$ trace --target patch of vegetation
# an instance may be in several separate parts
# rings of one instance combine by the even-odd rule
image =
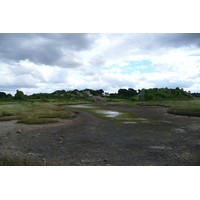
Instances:
[[[7,121],[16,120],[21,118],[22,117],[17,115],[13,115],[11,116],[6,116],[0,117],[0,121]]]
[[[183,105],[176,106],[169,108],[167,112],[171,114],[179,115],[190,116],[196,117],[200,117],[200,105],[195,105],[190,104],[186,105],[183,106]]]
[[[76,117],[75,113],[65,107],[58,106],[54,103],[48,103],[50,102],[45,103],[41,102],[33,102],[21,101],[19,102],[15,102],[9,103],[7,102],[1,103],[0,108],[0,121],[5,121],[14,120],[18,119],[19,121],[17,122],[21,123],[32,124],[51,123],[58,122],[58,120],[51,118],[58,118],[65,119],[72,118]]]
[[[17,90],[15,95],[14,98],[16,100],[25,100],[25,97],[23,92],[18,90]]]
[[[177,87],[176,89],[161,88],[145,89],[142,90],[139,95],[139,100],[144,101],[154,101],[171,100],[175,99],[179,100],[183,99],[184,100],[188,99],[192,99],[192,96],[188,93],[182,89],[181,89]]]
[[[0,113],[0,117],[8,116],[12,116],[14,114],[12,113],[11,113],[5,110],[4,110]]]
[[[136,90],[131,88],[125,89],[119,89],[117,93],[112,93],[104,92],[102,89],[98,90],[87,89],[83,90],[78,90],[76,89],[71,91],[59,90],[49,94],[47,93],[43,93],[28,95],[24,95],[22,91],[17,90],[14,99],[11,94],[7,94],[3,92],[0,92],[0,121],[4,121],[17,119],[23,121],[31,121],[34,123],[46,123],[45,120],[38,120],[44,118],[59,118],[63,119],[76,117],[74,113],[65,107],[66,105],[77,104],[81,104],[96,103],[92,97],[93,95],[98,96],[103,96],[106,100],[106,104],[113,105],[129,105],[133,106],[137,105],[148,106],[165,106],[170,107],[168,112],[174,114],[186,115],[193,116],[199,116],[199,104],[195,106],[193,105],[194,101],[194,96],[197,97],[199,93],[194,94],[183,90],[178,87],[174,89],[164,88],[159,88]],[[30,120],[30,112],[35,120]]]
[[[59,121],[55,119],[43,118],[39,118],[36,116],[30,116],[32,117],[27,117],[20,120],[19,119],[17,123],[22,123],[31,125],[29,124],[38,124],[51,123],[55,123]]]
[[[73,118],[77,116],[75,114],[68,111],[49,111],[45,113],[42,113],[38,114],[38,117],[41,118],[59,118],[64,119]]]
[[[50,165],[50,164],[40,160],[34,158],[22,156],[16,156],[18,155],[13,156],[4,154],[0,154],[0,166],[39,166]]]

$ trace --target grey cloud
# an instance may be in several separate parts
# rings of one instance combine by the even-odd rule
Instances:
[[[104,65],[107,59],[117,59],[123,57],[127,57],[131,55],[144,54],[150,54],[161,53],[161,49],[176,48],[186,46],[193,46],[200,47],[200,34],[196,33],[173,33],[169,34],[157,33],[141,34],[137,33],[119,34],[103,34],[69,33],[65,33],[57,34],[53,33],[39,34],[28,34],[24,33],[14,34],[13,33],[7,34],[2,33],[0,36],[0,60],[6,63],[15,63],[26,59],[37,64],[43,64],[52,66],[56,65],[67,68],[73,68],[81,65],[82,61],[76,59],[77,52],[88,50],[92,49],[96,44],[95,41],[100,38],[101,35],[108,38],[110,40],[111,46],[105,49],[105,52],[101,52],[95,57],[90,60],[90,64],[97,67]],[[66,55],[62,50],[65,50],[69,53]]]
[[[104,55],[99,53],[99,54],[93,57],[90,62],[90,65],[94,67],[100,67],[104,65],[106,61],[105,57],[104,56]]]
[[[199,47],[200,45],[200,34],[198,33],[169,33],[167,34],[153,34],[153,36],[155,36],[153,40],[157,45],[167,47],[173,47],[177,48],[180,47],[189,46],[187,47],[195,46]]]
[[[75,61],[70,57],[66,60],[63,61],[63,57],[67,57],[63,53],[62,49],[64,48],[70,51],[80,51],[87,50],[91,48],[98,34],[90,34],[62,33],[60,34],[0,34],[0,59],[6,62],[19,62],[19,60],[25,60],[27,59],[37,64],[54,65],[58,65],[58,64],[62,67],[74,67],[80,65],[80,62]]]
[[[108,55],[113,57],[130,55],[145,55],[143,54],[149,55],[153,55],[165,53],[170,49],[184,47],[196,47],[196,48],[200,47],[200,34],[198,33],[129,33],[127,34],[119,34],[115,35],[111,34],[107,34],[107,36],[111,41],[113,40],[117,41],[110,50],[111,50]]]

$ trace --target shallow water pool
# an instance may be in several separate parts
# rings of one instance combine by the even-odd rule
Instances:
[[[68,105],[67,107],[75,108],[84,110],[85,111],[95,114],[96,116],[105,118],[114,120],[120,122],[124,124],[130,124],[145,123],[149,123],[149,120],[145,118],[142,118],[138,117],[133,113],[131,113],[123,111],[111,110],[104,107],[99,106],[95,106],[87,104],[80,104],[78,105]]]

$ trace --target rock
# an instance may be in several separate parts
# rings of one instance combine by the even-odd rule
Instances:
[[[22,133],[22,130],[17,130],[16,133]]]
[[[40,133],[39,133],[35,135],[37,136],[35,137],[40,137]]]
[[[28,153],[28,155],[32,156],[36,156],[35,155],[34,153]]]

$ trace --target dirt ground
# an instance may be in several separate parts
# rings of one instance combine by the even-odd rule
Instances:
[[[168,114],[166,107],[148,106],[108,106],[108,109],[126,111],[131,112],[142,118],[147,118],[153,120],[149,123],[125,124],[111,120],[99,118],[90,113],[76,109],[79,113],[77,117],[70,120],[62,120],[58,123],[41,125],[28,125],[16,123],[16,120],[4,122],[0,122],[0,152],[15,155],[25,155],[43,160],[52,163],[52,165],[89,166],[141,166],[145,165],[162,166],[200,166],[200,118],[179,116]]]

